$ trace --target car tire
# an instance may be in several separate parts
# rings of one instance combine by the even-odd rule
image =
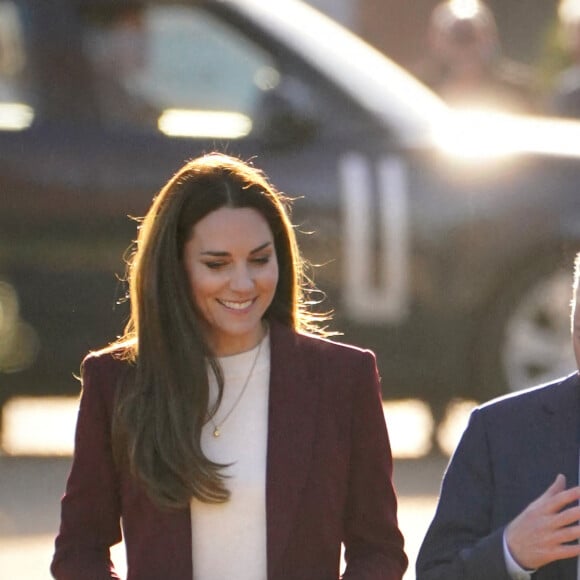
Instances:
[[[552,256],[540,260],[511,277],[512,281],[503,287],[481,317],[474,352],[475,358],[473,366],[476,372],[474,383],[480,400],[519,390],[546,382],[573,372],[576,367],[574,360],[570,331],[570,303],[572,296],[572,272],[570,266],[565,266],[561,256]]]

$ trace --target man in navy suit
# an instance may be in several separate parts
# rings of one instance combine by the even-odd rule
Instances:
[[[417,562],[416,580],[580,580],[578,561],[580,550],[579,463],[580,439],[580,374],[576,372],[566,378],[492,401],[475,409],[444,476],[437,510],[420,550]],[[572,333],[575,356],[580,369],[580,252],[575,261],[572,308]]]

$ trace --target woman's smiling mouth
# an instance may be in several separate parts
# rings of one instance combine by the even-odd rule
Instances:
[[[241,302],[228,301],[224,300],[219,300],[218,298],[218,302],[224,306],[229,309],[236,310],[244,310],[250,306],[254,303],[255,299],[252,299]]]

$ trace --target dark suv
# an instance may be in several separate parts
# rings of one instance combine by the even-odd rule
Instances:
[[[422,397],[438,409],[453,396],[484,398],[573,370],[568,323],[572,256],[580,248],[579,129],[561,122],[493,117],[460,118],[414,79],[347,31],[300,2],[254,0],[125,2],[120,0],[0,0],[0,398],[23,394],[75,393],[80,388],[74,376],[84,353],[115,338],[126,319],[123,252],[135,236],[136,222],[128,217],[142,215],[159,187],[187,159],[216,148],[255,161],[281,190],[296,198],[294,216],[304,253],[315,265],[315,282],[327,295],[324,306],[336,310],[333,328],[344,332],[344,339],[376,350],[386,398]]]

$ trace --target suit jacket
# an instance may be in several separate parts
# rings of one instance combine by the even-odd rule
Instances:
[[[558,473],[565,474],[568,488],[578,485],[580,381],[577,373],[559,381],[495,400],[475,410],[446,471],[436,513],[420,550],[417,562],[416,580],[509,580],[503,554],[502,538],[505,526],[548,488]],[[576,558],[554,562],[541,568],[533,577],[538,580],[576,580]]]
[[[396,516],[396,498],[391,479],[392,463],[374,356],[371,352],[299,334],[278,324],[271,323],[271,365],[266,488],[268,580],[336,580],[339,575],[340,544],[344,541],[347,563],[344,579],[400,580],[407,564]],[[121,540],[119,518],[123,521],[129,580],[193,580],[190,509],[161,511],[151,503],[140,484],[123,468],[116,470],[111,454],[111,417],[116,380],[125,365],[108,354],[86,358],[73,462],[62,504],[61,524],[51,571],[60,580],[97,580],[116,578],[109,559],[109,547]]]

